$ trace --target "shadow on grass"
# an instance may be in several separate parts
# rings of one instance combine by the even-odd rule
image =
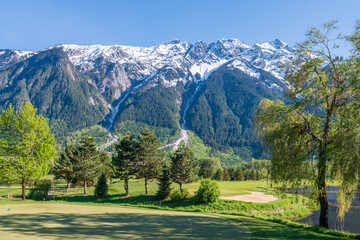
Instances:
[[[247,226],[251,230],[252,234],[252,239],[256,240],[267,239],[282,239],[280,240],[307,239],[348,239],[346,238],[342,238],[338,236],[333,236],[325,235],[302,229],[290,227],[284,225],[262,220],[246,217],[225,217],[228,218],[233,219]]]
[[[55,200],[61,200],[69,202],[86,203],[100,203],[98,204],[105,203],[112,204],[127,205],[150,206],[154,206],[174,208],[181,207],[187,207],[193,205],[192,199],[187,199],[181,202],[162,201],[157,200],[155,196],[151,195],[126,196],[123,194],[118,194],[116,195],[111,195],[104,199],[100,200],[96,200],[93,196],[87,195],[70,195],[65,197],[61,196],[56,197]],[[51,200],[53,198],[48,198]]]
[[[156,214],[151,210],[142,210],[137,213],[125,211],[124,213],[112,213],[110,207],[109,214],[83,214],[53,213],[22,214],[18,213],[0,217],[0,232],[2,237],[9,239],[15,235],[31,236],[37,239],[43,238],[62,239],[68,239],[71,237],[78,239],[131,239],[135,238],[140,239],[232,239],[236,238],[241,239],[251,239],[251,232],[245,227],[237,222],[220,218],[192,215],[171,215],[171,212],[166,214],[163,212]]]

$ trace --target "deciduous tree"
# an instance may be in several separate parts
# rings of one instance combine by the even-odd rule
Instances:
[[[204,158],[199,160],[200,166],[199,172],[199,176],[205,179],[208,178],[213,178],[217,170],[221,168],[220,161],[219,159],[215,158]]]
[[[360,34],[360,24],[357,25],[355,34],[346,38],[353,46],[350,56],[346,58],[336,55],[334,51],[341,36],[332,37],[331,33],[336,29],[334,21],[324,25],[324,32],[314,27],[307,34],[307,40],[297,45],[294,59],[285,65],[287,68],[286,79],[290,86],[288,92],[289,104],[279,101],[263,100],[259,105],[256,120],[259,132],[265,143],[272,153],[272,170],[271,175],[274,183],[287,188],[298,188],[305,185],[310,185],[311,194],[320,205],[320,226],[328,228],[328,203],[326,189],[327,176],[335,177],[339,180],[340,188],[338,193],[339,211],[339,216],[343,217],[345,213],[350,207],[353,194],[359,182],[360,172],[360,120],[360,64],[359,60]]]
[[[37,109],[34,108],[30,102],[26,102],[21,105],[19,110],[15,112],[14,107],[10,104],[7,110],[3,110],[0,119],[0,147],[1,165],[5,164],[5,169],[12,170],[7,173],[12,175],[7,177],[10,179],[18,179],[22,185],[22,199],[26,200],[25,189],[29,182],[33,180],[38,180],[49,172],[49,161],[56,155],[54,135],[51,132],[47,120],[41,115],[36,114]]]

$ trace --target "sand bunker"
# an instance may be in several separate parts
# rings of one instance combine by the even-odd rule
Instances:
[[[242,195],[230,196],[220,197],[220,199],[230,200],[241,201],[259,203],[266,203],[274,201],[278,199],[278,198],[272,195],[268,195],[263,193],[264,192],[250,192],[250,194]]]

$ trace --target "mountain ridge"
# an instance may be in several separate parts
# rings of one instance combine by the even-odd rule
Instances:
[[[250,46],[238,39],[224,39],[209,43],[200,41],[195,43],[183,42],[176,40],[156,46],[148,47],[135,47],[119,45],[87,45],[65,44],[53,46],[39,52],[27,52],[15,50],[0,50],[0,92],[8,83],[19,81],[13,73],[28,71],[24,76],[27,80],[19,89],[27,89],[22,99],[33,100],[26,95],[33,96],[38,91],[27,83],[40,82],[44,83],[53,82],[59,84],[63,79],[81,82],[81,86],[72,84],[66,86],[76,89],[78,96],[82,99],[76,107],[67,101],[60,101],[61,105],[53,106],[54,99],[61,93],[61,89],[47,94],[48,105],[53,108],[75,108],[69,118],[75,118],[80,109],[93,109],[93,113],[85,111],[93,116],[83,123],[73,124],[72,130],[80,129],[85,126],[91,126],[97,121],[102,123],[106,128],[118,134],[138,126],[149,126],[163,139],[169,139],[168,135],[178,134],[188,136],[184,131],[192,130],[203,139],[205,143],[217,148],[237,148],[236,143],[241,147],[255,149],[254,140],[248,141],[243,137],[252,138],[249,132],[252,125],[251,114],[253,114],[255,105],[264,97],[281,98],[288,87],[278,66],[291,58],[293,49],[285,43],[277,39],[273,41]],[[26,68],[28,59],[37,59],[46,52],[58,52],[66,62],[64,66],[50,59],[42,71],[40,66],[32,65],[33,74]],[[0,93],[0,99],[15,99],[11,96],[18,96],[14,90],[7,93]],[[228,126],[229,122],[240,125],[238,127]],[[48,118],[53,119],[50,113],[43,111]],[[60,74],[45,75],[46,71]],[[201,125],[205,118],[209,120],[207,124]],[[34,105],[42,107],[38,99]],[[2,101],[3,109],[9,103]],[[76,91],[67,87],[64,91]],[[193,109],[202,109],[198,113]],[[253,100],[246,100],[245,96]],[[20,102],[21,98],[14,100]],[[88,89],[81,93],[82,89]],[[211,116],[204,111],[210,112]],[[69,119],[64,122],[69,123]]]

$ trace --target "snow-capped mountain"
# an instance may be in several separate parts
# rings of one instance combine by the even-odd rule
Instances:
[[[215,70],[225,64],[229,64],[233,67],[244,71],[250,75],[260,77],[259,69],[269,72],[274,76],[281,79],[282,75],[278,67],[278,63],[286,61],[292,54],[293,49],[283,42],[277,39],[271,42],[250,46],[237,39],[221,39],[216,42],[208,43],[201,42],[192,43],[175,40],[161,45],[150,47],[136,47],[117,45],[83,45],[67,44],[57,45],[49,48],[60,48],[67,54],[72,64],[81,72],[89,76],[93,84],[97,86],[102,94],[108,98],[109,103],[119,98],[123,92],[133,84],[149,77],[153,84],[160,84],[166,87],[175,86],[178,82],[199,81],[205,79]],[[0,70],[12,64],[20,62],[36,54],[36,52],[9,50],[0,50]]]
[[[14,64],[22,61],[36,54],[36,52],[25,51],[11,50],[0,50],[0,70],[12,64]]]
[[[291,55],[292,49],[288,45],[277,39],[271,42],[250,46],[237,39],[220,39],[219,41],[211,43],[197,42],[193,44],[177,40],[157,46],[149,47],[133,47],[117,45],[108,46],[104,45],[78,45],[66,44],[55,46],[64,50],[69,57],[71,62],[82,72],[100,78],[106,73],[108,64],[113,64],[116,69],[114,75],[122,77],[125,82],[121,85],[124,89],[129,86],[129,81],[139,81],[144,79],[152,74],[156,73],[153,78],[156,82],[166,86],[175,86],[179,81],[185,83],[190,80],[198,81],[205,78],[215,69],[233,60],[241,61],[245,64],[234,64],[234,68],[246,64],[251,68],[261,69],[269,72],[275,76],[281,78],[281,74],[276,63],[285,61]],[[103,85],[102,91],[104,91],[109,82]],[[119,93],[116,93],[115,99],[119,97]],[[120,76],[124,74],[127,76]]]
[[[273,41],[251,46],[237,39],[221,39],[215,42],[209,43],[200,41],[195,43],[183,42],[176,40],[153,47],[137,47],[117,45],[86,45],[64,44],[53,46],[38,52],[29,52],[13,50],[0,50],[0,103],[5,108],[10,102],[18,104],[22,101],[32,101],[40,111],[50,119],[56,129],[64,135],[68,124],[71,124],[71,131],[90,126],[103,120],[103,125],[117,133],[129,128],[131,124],[144,124],[159,130],[159,134],[179,134],[179,130],[192,130],[208,144],[235,147],[253,147],[254,140],[245,140],[250,137],[251,114],[262,97],[277,98],[288,88],[278,64],[286,62],[292,55],[293,49],[283,42],[277,39]],[[77,118],[76,124],[70,121]]]

